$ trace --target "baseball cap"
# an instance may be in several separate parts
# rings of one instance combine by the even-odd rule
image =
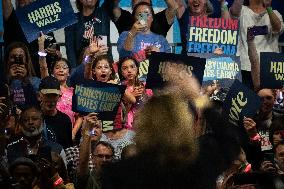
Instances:
[[[39,91],[43,94],[56,94],[60,95],[61,93],[60,88],[60,84],[58,80],[54,77],[52,76],[48,76],[41,80],[41,82],[39,86]]]

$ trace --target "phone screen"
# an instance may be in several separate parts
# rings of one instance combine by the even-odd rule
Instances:
[[[101,35],[97,37],[98,45],[99,46],[107,46],[107,36],[103,36]]]
[[[147,21],[147,13],[140,13],[139,16],[139,20],[142,25],[145,25]]]

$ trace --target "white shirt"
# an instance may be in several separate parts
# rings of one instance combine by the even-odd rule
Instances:
[[[272,32],[272,28],[269,16],[267,12],[265,11],[266,12],[260,14],[254,13],[251,9],[246,6],[242,6],[241,14],[240,19],[240,25],[239,38],[238,45],[237,56],[240,56],[241,64],[241,68],[242,70],[251,71],[251,66],[248,55],[247,36],[247,28],[249,27],[258,26],[262,26],[267,25],[268,27],[268,34],[266,35],[261,35],[255,36],[254,40],[258,54],[259,55],[261,51],[262,52],[279,52],[278,41],[279,37],[283,31],[284,27],[283,20],[281,15],[277,10],[273,10],[274,12],[280,20],[281,22],[281,27],[280,32],[274,33],[276,32]]]

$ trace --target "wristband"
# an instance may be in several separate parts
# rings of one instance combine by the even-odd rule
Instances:
[[[229,10],[228,9],[228,3],[229,2],[225,1],[221,9],[223,11]]]
[[[91,57],[92,56],[88,55],[86,57],[85,55],[84,62],[83,62],[86,66],[86,64],[91,63]]]
[[[267,7],[266,9],[268,14],[274,13],[273,12],[273,11],[272,7]]]
[[[48,53],[39,51],[38,54],[40,57],[46,57],[48,55],[46,54]]]
[[[62,184],[63,184],[63,180],[60,176],[53,184],[54,187],[58,186]]]
[[[261,140],[261,136],[257,133],[257,134],[249,139],[252,141],[260,141]]]

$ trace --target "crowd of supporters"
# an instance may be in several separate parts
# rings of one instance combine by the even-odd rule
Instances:
[[[41,33],[35,41],[28,43],[14,11],[35,2],[31,0],[16,0],[16,7],[13,7],[11,0],[3,0],[4,38],[4,60],[2,64],[0,87],[0,188],[38,189],[65,188],[69,189],[132,188],[174,188],[215,189],[250,188],[284,189],[284,119],[283,88],[276,89],[260,88],[260,52],[279,52],[279,38],[284,29],[282,15],[276,10],[272,9],[272,0],[234,0],[229,3],[224,0],[219,0],[217,8],[208,0],[165,0],[167,7],[159,13],[154,12],[151,0],[131,0],[132,12],[119,7],[119,0],[106,0],[100,5],[100,0],[76,0],[78,22],[64,29],[67,58],[63,58],[53,33]],[[165,70],[171,77],[164,88],[157,90],[146,89],[145,80],[139,80],[139,63],[135,57],[138,52],[148,58],[153,52],[171,53],[171,48],[166,37],[176,18],[179,24],[182,47],[182,54],[186,54],[189,16],[215,17],[217,11],[222,18],[240,20],[237,56],[240,56],[241,65],[242,83],[255,92],[261,99],[261,105],[256,115],[240,120],[237,126],[232,124],[222,115],[225,91],[215,80],[210,86],[201,86],[195,77],[188,74],[180,74],[178,69]],[[111,130],[103,130],[103,123],[98,112],[84,114],[72,108],[72,99],[77,84],[88,80],[125,86],[125,91],[122,98]],[[120,34],[117,43],[119,60],[113,60],[110,39],[110,25],[112,21]],[[251,27],[266,25],[268,32],[263,35],[256,35]],[[218,47],[214,52],[217,56],[224,53]]]

